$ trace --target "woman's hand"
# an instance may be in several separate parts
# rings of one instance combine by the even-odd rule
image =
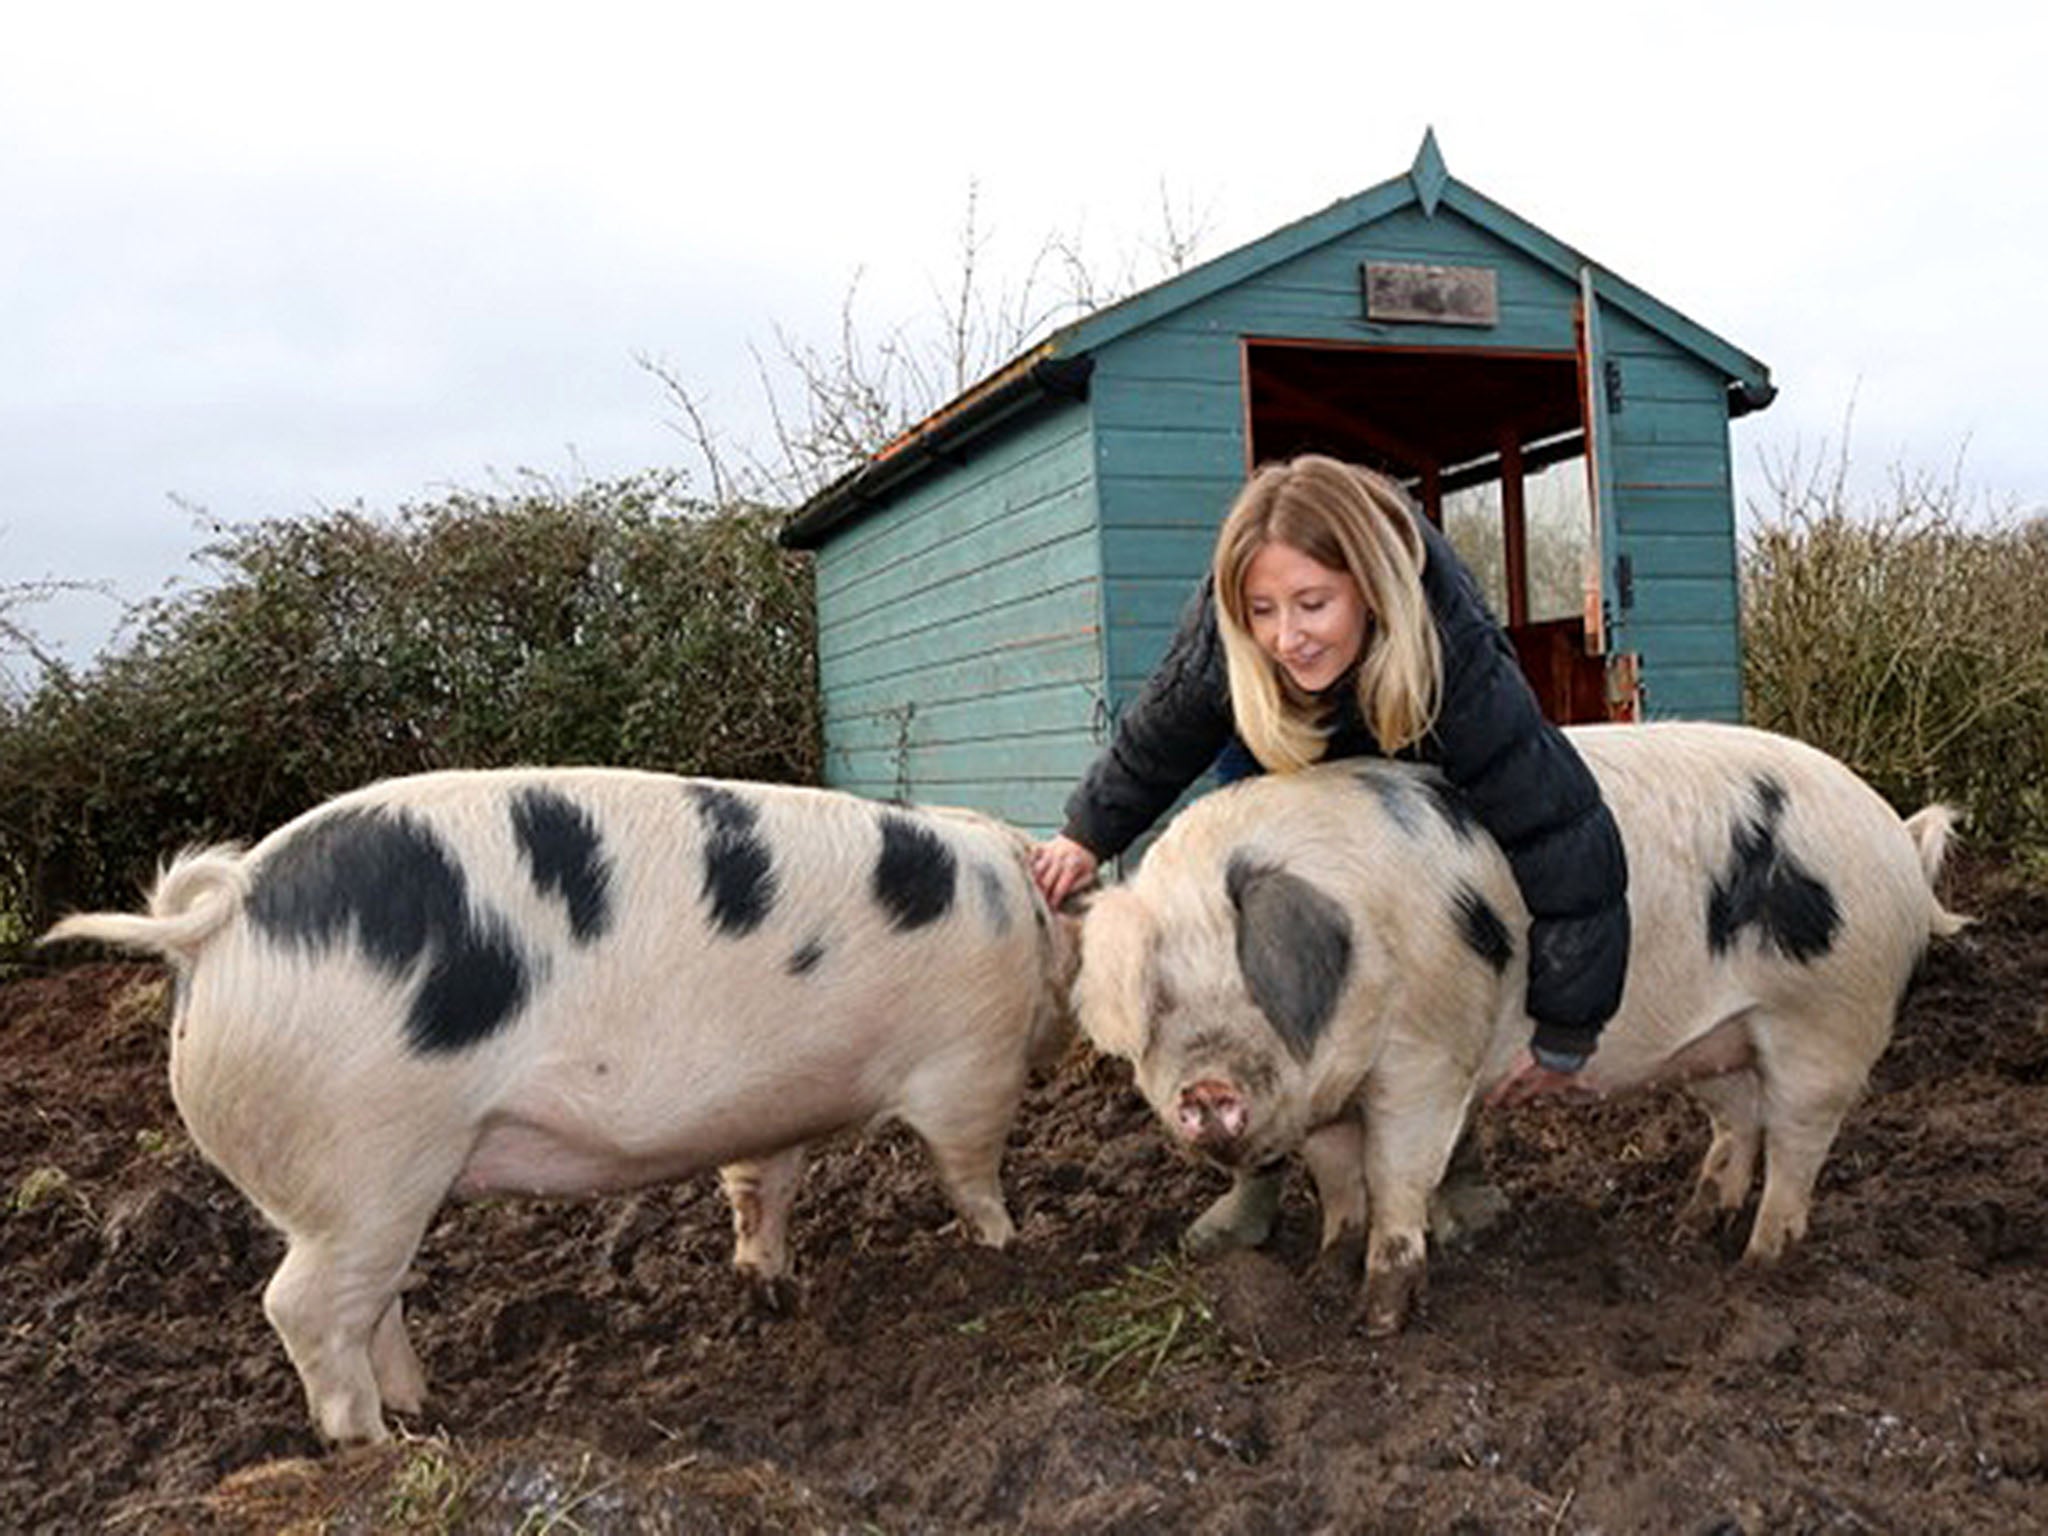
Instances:
[[[1558,1071],[1544,1066],[1536,1060],[1532,1051],[1525,1049],[1518,1058],[1514,1067],[1487,1094],[1484,1103],[1491,1108],[1516,1106],[1544,1096],[1560,1095],[1584,1099],[1596,1097],[1597,1093],[1582,1081],[1580,1073]]]
[[[1068,896],[1092,883],[1096,877],[1099,862],[1093,853],[1075,840],[1061,834],[1034,846],[1031,852],[1031,873],[1048,905],[1057,911]]]

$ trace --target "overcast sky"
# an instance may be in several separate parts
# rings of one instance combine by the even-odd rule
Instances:
[[[687,382],[736,447],[762,430],[754,351],[774,353],[778,328],[828,347],[850,283],[873,334],[928,315],[957,272],[955,248],[969,187],[977,186],[995,280],[1011,285],[1049,234],[1075,235],[1106,274],[1158,239],[1162,195],[1212,256],[1405,170],[1431,124],[1451,173],[1770,365],[1780,399],[1735,427],[1738,482],[1755,496],[1763,457],[1833,452],[1853,404],[1852,461],[1873,485],[1891,465],[1949,472],[1986,500],[2048,507],[2042,364],[2048,356],[2048,121],[2043,12],[2018,4],[1533,5],[1516,0],[1399,8],[1264,0],[1256,6],[652,4],[68,4],[9,6],[0,53],[0,587],[46,577],[107,583],[127,602],[194,578],[203,525],[362,503],[381,510],[528,469],[567,479],[697,462],[643,356]],[[82,596],[20,614],[75,661],[107,641],[120,603]]]

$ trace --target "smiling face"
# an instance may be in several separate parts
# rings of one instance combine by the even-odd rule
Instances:
[[[1280,666],[1299,689],[1317,694],[1339,680],[1357,660],[1364,646],[1369,616],[1357,583],[1348,572],[1324,565],[1295,546],[1275,540],[1263,544],[1246,565],[1242,591],[1251,637],[1267,657]]]

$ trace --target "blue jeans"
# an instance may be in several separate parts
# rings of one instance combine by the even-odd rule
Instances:
[[[1214,761],[1211,772],[1219,787],[1247,778],[1260,775],[1266,771],[1256,758],[1238,737],[1233,736]]]

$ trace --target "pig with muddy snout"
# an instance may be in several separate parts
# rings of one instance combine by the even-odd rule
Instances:
[[[1236,1183],[1193,1229],[1206,1242],[1264,1240],[1277,1164],[1300,1149],[1318,1189],[1326,1249],[1353,1232],[1366,1234],[1364,1321],[1370,1333],[1398,1330],[1423,1283],[1430,1202],[1474,1105],[1510,1068],[1534,1030],[1524,1011],[1527,916],[1505,858],[1433,770],[1358,759],[1242,782],[1195,802],[1166,829],[1129,883],[1100,893],[1083,919],[1075,1013],[1098,1048],[1132,1062],[1137,1085],[1180,1146],[1232,1170]],[[1962,927],[1932,891],[1953,818],[1936,805],[1905,821],[1844,765],[1800,742],[1751,729],[1706,723],[1582,726],[1567,733],[1599,782],[1627,849],[1633,941],[1623,997],[1581,1079],[1593,1094],[1682,1082],[1709,1113],[1713,1135],[1682,1223],[1703,1228],[1740,1212],[1762,1159],[1764,1183],[1744,1259],[1768,1265],[1805,1233],[1814,1181],[1841,1122],[1889,1039],[1906,985],[1929,940]]]
[[[1065,1040],[1071,945],[1032,884],[1024,834],[976,814],[885,806],[829,791],[598,769],[445,772],[375,784],[314,809],[245,852],[221,848],[182,855],[157,882],[147,915],[93,914],[66,918],[46,937],[94,939],[166,954],[177,972],[169,1066],[174,1100],[196,1144],[288,1238],[288,1252],[264,1293],[265,1310],[299,1372],[317,1428],[336,1441],[383,1439],[385,1406],[417,1411],[427,1387],[403,1321],[399,1291],[428,1222],[449,1193],[571,1194],[636,1186],[717,1167],[734,1209],[736,1265],[767,1284],[787,1270],[786,1224],[807,1142],[840,1129],[900,1118],[929,1146],[945,1189],[978,1241],[1000,1247],[1014,1235],[998,1181],[999,1159],[1029,1072]]]

